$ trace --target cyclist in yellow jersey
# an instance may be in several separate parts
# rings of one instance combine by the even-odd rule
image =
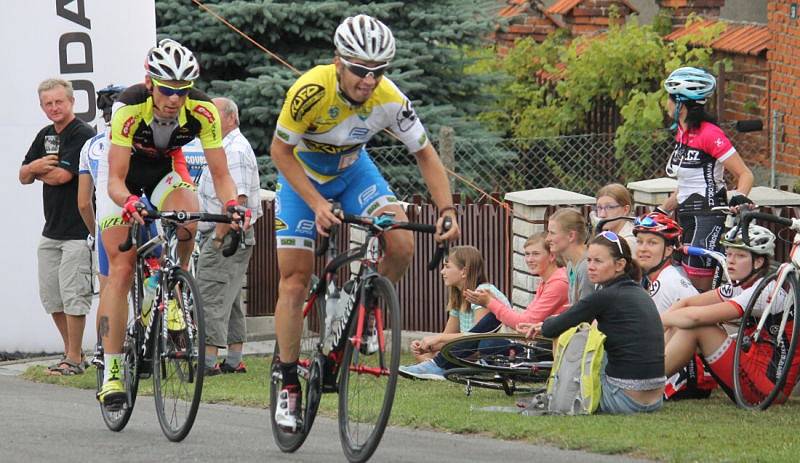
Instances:
[[[109,277],[98,308],[98,333],[104,349],[104,383],[96,398],[108,409],[117,410],[125,403],[126,395],[121,379],[123,338],[127,317],[127,295],[132,285],[136,251],[120,252],[118,246],[126,240],[131,220],[143,223],[144,205],[140,195],[145,194],[156,209],[198,211],[199,207],[194,185],[188,175],[181,147],[197,136],[201,140],[218,197],[225,203],[224,212],[238,220],[247,214],[237,203],[235,185],[228,171],[225,153],[222,147],[221,125],[217,110],[205,94],[192,88],[194,81],[199,75],[199,66],[192,52],[174,40],[164,39],[148,52],[145,64],[146,74],[144,83],[132,86],[123,92],[115,103],[111,126],[111,142],[108,154],[108,169],[107,189],[98,184],[97,207],[103,242],[109,257]],[[196,227],[192,226],[179,233],[180,242],[178,248],[182,265],[187,266],[193,246]],[[223,236],[227,230],[220,229],[217,236]]]
[[[275,315],[283,384],[275,409],[276,423],[289,432],[297,431],[301,392],[297,374],[297,362],[302,324],[302,306],[312,271],[315,233],[326,235],[326,230],[341,221],[331,211],[329,199],[337,200],[347,214],[378,215],[385,211],[395,213],[398,220],[407,220],[404,210],[364,148],[370,137],[388,127],[416,157],[421,173],[440,212],[437,240],[456,240],[460,235],[445,170],[409,100],[384,74],[395,53],[395,40],[389,28],[377,19],[364,15],[344,19],[334,34],[336,53],[332,64],[316,67],[301,76],[289,90],[280,115],[271,147],[271,156],[279,171],[276,200],[276,236],[280,282]],[[413,239],[411,232],[395,230],[386,234],[386,257],[380,268],[382,274],[396,282],[405,272],[413,255]],[[453,218],[453,227],[445,233],[440,232],[444,216]]]

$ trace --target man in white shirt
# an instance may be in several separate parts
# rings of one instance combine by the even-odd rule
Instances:
[[[255,242],[253,227],[245,232],[244,249],[238,249],[232,257],[222,256],[223,243],[231,239],[227,236],[230,226],[226,224],[201,223],[198,228],[201,235],[201,250],[197,265],[197,278],[200,294],[203,299],[206,325],[206,375],[211,376],[223,373],[246,373],[246,368],[242,360],[243,343],[246,339],[245,315],[240,302],[241,283],[245,275]],[[224,139],[223,145],[227,158],[228,168],[237,188],[237,202],[252,213],[251,225],[262,215],[258,168],[254,152],[249,142],[239,130],[238,106],[229,98],[213,98],[213,102],[219,111]],[[198,194],[201,211],[214,213],[222,208],[222,204],[216,195],[210,173],[204,170],[198,184]],[[218,364],[217,360],[218,348],[227,346],[227,358]]]

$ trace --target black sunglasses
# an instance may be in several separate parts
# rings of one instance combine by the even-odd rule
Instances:
[[[385,63],[375,67],[370,67],[350,62],[340,56],[339,59],[351,73],[360,78],[365,78],[371,75],[373,78],[378,79],[383,76],[389,64]]]

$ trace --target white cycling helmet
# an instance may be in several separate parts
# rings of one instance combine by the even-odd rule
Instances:
[[[774,254],[776,237],[771,231],[764,227],[750,223],[748,230],[749,246],[744,243],[742,229],[738,227],[728,232],[720,242],[725,247],[735,248],[747,250],[755,254],[762,255],[773,256]]]
[[[682,67],[672,72],[664,82],[664,88],[671,96],[680,97],[685,101],[692,101],[703,104],[706,100],[714,91],[716,84],[716,80],[713,75],[702,69],[693,67]]]
[[[162,39],[157,46],[150,49],[146,57],[145,68],[150,76],[162,80],[193,81],[199,77],[199,65],[195,57],[191,51],[176,41],[169,39]]]
[[[391,30],[379,20],[364,14],[346,18],[337,28],[334,37],[334,44],[339,55],[348,58],[354,58],[369,62],[379,62],[386,63],[392,60],[395,54],[395,41]]]

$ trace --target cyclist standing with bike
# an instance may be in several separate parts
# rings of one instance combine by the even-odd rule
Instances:
[[[667,175],[678,178],[678,189],[661,205],[661,211],[668,215],[677,208],[679,222],[684,231],[682,240],[684,244],[721,252],[720,241],[723,233],[724,215],[711,212],[712,207],[728,205],[734,207],[753,202],[747,197],[753,185],[753,175],[727,137],[716,123],[715,119],[705,111],[704,105],[715,89],[716,81],[713,75],[700,68],[682,67],[672,72],[663,84],[669,96],[668,109],[673,121],[672,130],[677,129],[675,149],[671,155],[666,168]],[[694,286],[701,292],[711,288],[716,264],[711,258],[687,257],[683,261],[683,265]],[[728,202],[724,179],[726,168],[738,182]]]
[[[437,235],[437,240],[455,240],[459,235],[449,185],[444,168],[409,100],[384,74],[395,54],[395,40],[389,28],[377,19],[364,15],[346,18],[337,29],[334,36],[336,51],[333,64],[315,67],[299,78],[289,90],[279,118],[271,147],[271,156],[280,173],[277,185],[275,226],[280,276],[279,295],[276,307],[276,328],[281,357],[282,389],[275,405],[275,419],[279,426],[293,433],[297,429],[300,397],[297,363],[302,325],[302,307],[312,272],[315,233],[326,235],[326,230],[341,222],[331,211],[329,200],[338,200],[346,213],[372,216],[391,211],[401,222],[407,218],[396,197],[365,150],[365,144],[380,130],[389,129],[415,154],[421,173],[440,212],[437,229],[441,230],[444,216],[453,218],[453,226],[447,233]],[[413,252],[413,236],[409,230],[395,230],[386,234],[386,254],[379,271],[395,282],[405,273]]]
[[[120,376],[122,361],[122,349],[127,313],[119,308],[127,307],[126,298],[132,284],[136,250],[121,252],[118,245],[126,241],[131,220],[143,223],[142,215],[145,207],[139,194],[145,194],[156,209],[198,210],[198,200],[180,148],[197,136],[201,141],[217,195],[224,204],[224,211],[236,221],[246,217],[245,210],[236,202],[236,188],[228,171],[225,153],[222,147],[222,131],[218,111],[205,94],[192,87],[199,74],[199,65],[192,52],[174,40],[163,39],[147,53],[145,64],[146,74],[144,82],[130,87],[120,95],[115,105],[111,126],[111,143],[108,154],[109,168],[106,190],[99,181],[97,204],[98,214],[102,236],[108,255],[110,268],[108,282],[101,298],[98,313],[98,333],[104,349],[104,382],[96,397],[108,409],[120,408],[124,403],[126,395]],[[184,227],[179,236],[179,252],[182,265],[186,268],[193,247],[196,227]]]

